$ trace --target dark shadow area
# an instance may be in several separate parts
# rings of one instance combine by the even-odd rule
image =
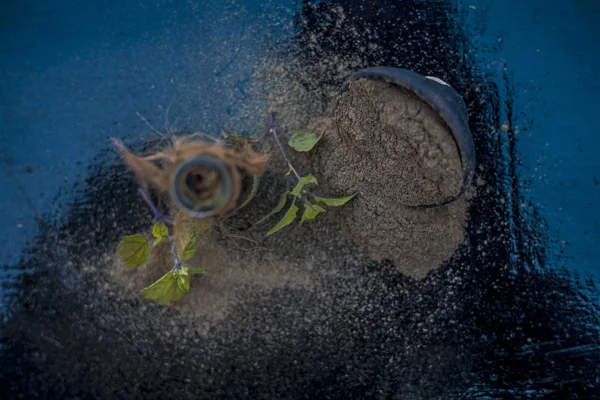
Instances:
[[[111,152],[99,155],[84,185],[74,189],[76,199],[63,226],[44,225],[17,270],[30,270],[16,286],[2,330],[0,353],[0,393],[7,398],[142,398],[357,399],[372,398],[424,399],[543,398],[572,399],[594,398],[599,394],[600,354],[598,290],[592,281],[582,282],[546,266],[542,223],[521,193],[516,137],[512,132],[491,132],[502,124],[499,110],[512,108],[511,90],[506,96],[474,70],[467,33],[454,18],[458,11],[444,1],[340,1],[304,3],[297,17],[291,67],[310,73],[312,66],[330,58],[359,57],[361,67],[377,65],[397,66],[443,79],[459,91],[467,104],[478,157],[476,196],[471,201],[466,242],[451,260],[420,282],[404,277],[388,262],[348,267],[348,273],[323,282],[320,292],[287,287],[250,295],[204,336],[192,329],[188,318],[174,309],[147,303],[135,293],[116,293],[107,283],[105,254],[113,252],[121,236],[148,228],[152,219],[130,175]],[[341,85],[320,70],[303,83],[310,91],[326,84]]]

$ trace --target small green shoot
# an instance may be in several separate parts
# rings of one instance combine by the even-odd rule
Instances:
[[[162,222],[158,222],[153,226],[153,230],[152,233],[155,238],[155,242],[154,242],[153,246],[155,246],[162,242],[163,238],[168,238],[168,229],[166,225]]]
[[[119,244],[117,248],[117,257],[123,262],[124,266],[129,268],[144,265],[149,255],[149,247],[147,238],[140,234],[129,236],[125,236]]]
[[[259,224],[278,213],[284,208],[290,196],[293,197],[293,203],[283,217],[265,236],[269,236],[279,231],[294,222],[297,216],[299,209],[296,205],[298,200],[302,201],[304,205],[304,210],[300,219],[300,224],[314,219],[320,214],[326,212],[326,209],[319,204],[335,207],[344,205],[354,198],[355,194],[340,198],[330,198],[317,196],[307,190],[307,187],[318,185],[317,179],[312,174],[302,177],[291,163],[288,157],[280,139],[280,135],[287,137],[288,141],[288,145],[298,152],[307,152],[313,149],[322,137],[314,133],[306,132],[299,132],[290,136],[275,123],[275,118],[274,114],[269,114],[269,131],[260,140],[268,134],[272,134],[279,148],[284,161],[287,164],[288,170],[285,176],[289,176],[293,173],[296,180],[296,184],[292,191],[284,193],[274,210],[260,220],[255,224]],[[318,204],[314,204],[309,200],[312,198]]]
[[[207,220],[191,217],[179,211],[176,216],[175,225],[181,225],[177,239],[176,237],[177,246],[184,261],[193,258],[195,254],[198,240],[201,235],[210,231],[210,224]]]
[[[316,203],[321,203],[326,205],[335,207],[344,205],[350,201],[355,195],[348,196],[341,198],[326,198],[313,195],[305,190],[306,185],[299,182],[295,189],[300,187],[299,190],[284,193],[277,207],[257,223],[261,223],[281,211],[290,195],[294,198],[294,202],[292,206],[286,213],[279,223],[268,232],[266,236],[269,236],[275,233],[294,222],[299,209],[295,204],[298,199],[304,199],[308,197],[312,197]],[[307,200],[304,200],[304,210],[300,220],[300,224],[314,219],[320,214],[327,210],[318,204],[313,204]],[[311,184],[316,184],[316,178],[314,181],[310,180]]]
[[[291,192],[285,192],[274,210],[257,222],[257,224],[264,222],[267,219],[280,212],[284,207],[289,197],[292,196],[294,200],[290,208],[276,226],[269,231],[266,236],[269,236],[275,233],[294,222],[298,212],[299,208],[295,205],[297,200],[304,199],[304,210],[300,220],[301,224],[307,221],[315,219],[317,215],[326,212],[324,208],[317,204],[310,203],[306,198],[311,196],[318,203],[322,203],[328,206],[340,206],[346,204],[355,196],[353,195],[341,198],[328,198],[316,196],[306,190],[307,186],[314,186],[318,184],[317,179],[311,174],[300,178],[298,182]]]

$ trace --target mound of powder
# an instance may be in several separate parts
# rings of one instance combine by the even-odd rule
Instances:
[[[423,277],[451,256],[463,241],[467,202],[462,199],[446,207],[425,209],[415,206],[439,202],[459,192],[463,177],[460,156],[451,132],[442,119],[431,107],[409,91],[388,83],[363,79],[352,83],[338,100],[333,117],[313,119],[309,129],[324,136],[317,149],[314,168],[320,176],[320,186],[340,195],[357,192],[359,196],[343,209],[346,227],[358,244],[367,248],[375,259],[392,259],[401,271],[415,277]]]

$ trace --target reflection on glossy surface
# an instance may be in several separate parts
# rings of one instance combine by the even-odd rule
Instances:
[[[201,156],[186,161],[180,165],[174,174],[172,190],[177,206],[185,212],[192,216],[202,218],[212,216],[220,213],[232,199],[233,193],[231,172],[217,159],[211,157]]]
[[[36,269],[10,288],[15,290],[2,332],[0,388],[9,398],[45,396],[51,398],[370,398],[464,399],[477,398],[590,398],[597,393],[600,356],[598,334],[598,290],[593,280],[578,279],[547,267],[544,222],[524,195],[515,130],[502,131],[501,109],[512,106],[514,92],[506,94],[471,62],[470,33],[455,21],[461,16],[451,2],[404,1],[401,8],[393,1],[341,1],[305,3],[298,14],[293,50],[282,62],[292,71],[304,71],[303,87],[309,92],[331,83],[341,59],[352,58],[356,68],[374,65],[397,65],[448,81],[466,100],[478,155],[477,194],[471,202],[467,244],[446,264],[419,283],[402,275],[390,264],[350,260],[334,229],[325,240],[313,242],[314,252],[298,254],[294,246],[275,248],[275,259],[298,263],[317,282],[308,287],[279,287],[269,290],[244,289],[225,317],[207,324],[175,308],[164,310],[110,284],[104,254],[113,250],[120,235],[152,223],[126,172],[108,152],[95,158],[63,224],[44,224],[26,260],[15,269]],[[304,240],[312,241],[308,228]]]

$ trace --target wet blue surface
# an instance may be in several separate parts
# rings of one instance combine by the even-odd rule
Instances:
[[[186,1],[176,5],[166,0],[149,3],[134,1],[102,1],[91,3],[63,0],[2,3],[0,14],[0,136],[1,140],[0,199],[0,259],[2,263],[13,264],[19,259],[21,246],[36,233],[35,213],[60,215],[74,183],[80,181],[92,158],[102,149],[108,147],[110,137],[117,136],[131,141],[153,137],[151,130],[137,114],[141,115],[159,131],[196,130],[214,134],[231,125],[248,129],[262,112],[244,113],[245,90],[255,71],[258,56],[272,41],[287,37],[291,33],[283,22],[290,22],[293,9],[289,1],[254,2],[244,1],[235,3]],[[59,189],[66,194],[57,201]],[[26,202],[30,198],[35,211]]]
[[[82,2],[50,0],[3,4],[0,46],[2,61],[0,68],[0,135],[2,142],[0,182],[0,219],[0,257],[5,264],[18,261],[20,247],[36,232],[34,214],[24,198],[29,197],[38,213],[60,212],[62,202],[54,200],[59,189],[67,193],[91,159],[101,149],[107,146],[108,137],[116,135],[133,139],[148,135],[149,128],[136,114],[141,114],[159,129],[191,129],[215,133],[232,121],[252,74],[256,56],[267,37],[275,41],[270,34],[284,30],[294,8],[293,2],[269,3],[247,1],[231,5],[186,2],[177,7],[165,0],[144,6],[134,1],[118,2],[105,1],[83,6]],[[598,272],[600,253],[600,219],[595,200],[600,196],[600,166],[597,156],[600,121],[597,117],[600,57],[595,40],[600,33],[600,7],[592,1],[556,2],[531,1],[507,7],[505,2],[469,0],[462,4],[467,22],[472,25],[474,56],[501,81],[503,73],[508,73],[516,91],[514,110],[524,189],[547,220],[553,263],[584,273]],[[235,17],[222,17],[228,13],[237,13]]]
[[[525,2],[488,1],[464,1],[469,23],[474,25],[472,40],[482,63],[500,79],[505,72],[510,77],[515,89],[514,124],[518,132],[518,149],[521,162],[523,186],[527,193],[548,223],[547,235],[552,240],[549,261],[555,265],[566,265],[570,270],[597,276],[600,272],[600,213],[597,206],[600,195],[600,160],[597,156],[600,146],[600,121],[597,117],[600,101],[597,94],[600,89],[600,56],[597,39],[600,35],[600,4],[592,0],[579,0],[570,2],[533,0]]]
[[[250,130],[264,114],[264,103],[255,104],[247,94],[261,54],[280,39],[292,36],[291,21],[296,6],[292,1],[188,2],[155,1],[150,4],[137,1],[105,1],[92,2],[46,0],[0,5],[0,219],[0,265],[17,263],[23,246],[36,232],[36,213],[53,222],[64,217],[65,205],[72,201],[74,183],[81,182],[93,157],[109,145],[108,138],[116,135],[131,143],[156,136],[138,114],[159,130],[199,130],[214,134],[231,125]],[[524,198],[506,198],[507,202],[524,201],[515,208],[534,208],[543,218],[528,220],[549,250],[544,265],[599,276],[600,215],[596,206],[600,193],[600,164],[597,158],[600,102],[595,95],[600,86],[596,73],[600,65],[595,38],[600,37],[600,6],[591,0],[518,2],[467,0],[461,2],[458,18],[463,18],[469,33],[469,53],[485,81],[492,80],[498,83],[502,113],[500,124],[487,127],[491,131],[510,130],[516,137],[518,179],[515,184]],[[451,318],[447,325],[431,325],[443,333],[433,337],[433,348],[442,341],[472,349],[460,341],[468,333],[483,344],[477,354],[491,353],[483,364],[494,366],[482,382],[497,382],[516,373],[522,365],[540,367],[539,381],[562,386],[550,365],[570,366],[594,358],[598,346],[584,341],[597,333],[596,292],[559,280],[545,280],[516,269],[489,281],[466,274],[456,290],[470,295],[469,278],[474,280],[475,301],[457,313],[467,327],[462,332]],[[63,333],[75,328],[83,343],[96,343],[97,331],[107,315],[121,313],[125,320],[136,313],[126,308],[114,313],[112,304],[92,319],[72,320],[69,310],[55,329]],[[61,360],[71,369],[70,357],[79,357],[77,343],[70,343],[71,354],[59,348]],[[449,309],[423,307],[422,314],[454,317],[452,304]],[[541,322],[566,335],[547,340]],[[16,324],[16,332],[27,331],[29,318],[35,321],[39,315],[34,313]],[[473,398],[485,398],[485,388],[475,387]],[[73,315],[89,315],[73,303]],[[51,354],[54,344],[42,342],[41,348]],[[163,374],[162,359],[150,368]],[[527,264],[533,260],[520,260],[514,251],[512,262]],[[121,338],[113,334],[114,346],[125,346]],[[522,326],[520,310],[531,319]],[[569,304],[586,314],[574,316]],[[518,353],[505,362],[506,350]],[[408,328],[407,342],[417,341]],[[551,304],[561,311],[556,321]],[[570,332],[564,324],[575,325],[578,331]],[[412,312],[406,319],[408,327],[414,322]],[[17,342],[13,352],[19,356],[21,342]],[[109,370],[101,384],[111,383]],[[109,326],[103,334],[107,337],[114,329]],[[518,336],[525,328],[531,337]],[[484,278],[490,271],[476,269]],[[247,380],[252,383],[255,377],[248,371]],[[455,288],[448,282],[444,283],[451,293]],[[237,355],[230,356],[236,366]],[[86,362],[95,364],[92,356]]]

